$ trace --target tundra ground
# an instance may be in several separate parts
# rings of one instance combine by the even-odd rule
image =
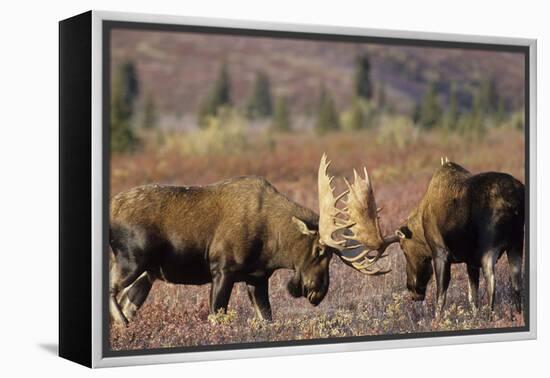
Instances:
[[[202,185],[239,175],[257,175],[266,177],[278,190],[297,202],[317,211],[316,175],[320,157],[325,151],[333,162],[331,174],[351,178],[352,169],[368,165],[378,204],[384,208],[381,214],[382,232],[389,232],[399,225],[422,197],[432,174],[438,165],[442,155],[474,172],[499,171],[510,173],[524,183],[524,139],[521,131],[499,128],[492,130],[483,138],[466,138],[437,131],[419,136],[414,134],[382,136],[374,131],[354,133],[336,133],[318,137],[306,132],[280,135],[259,132],[252,136],[226,135],[220,144],[218,140],[208,142],[208,135],[191,136],[186,134],[165,136],[160,140],[152,135],[139,152],[126,155],[115,155],[111,162],[111,194],[145,183]],[[435,284],[431,281],[425,302],[412,302],[406,292],[405,259],[397,244],[388,249],[389,257],[379,263],[393,268],[389,274],[375,277],[365,276],[347,267],[336,257],[331,261],[329,293],[318,307],[313,307],[304,299],[294,299],[286,292],[286,283],[290,276],[289,271],[277,271],[270,281],[270,298],[273,311],[273,322],[256,320],[243,283],[235,285],[227,315],[208,316],[208,286],[179,286],[156,282],[147,300],[135,319],[127,328],[110,327],[110,343],[113,350],[121,350],[267,341],[314,339],[334,337],[413,333],[446,330],[482,329],[524,326],[524,317],[512,310],[510,278],[505,255],[496,265],[496,296],[494,317],[489,320],[486,306],[476,313],[468,307],[466,266],[453,264],[445,314],[439,319],[434,318]],[[483,278],[480,285],[480,305],[485,306],[487,299]],[[213,144],[196,148],[200,140]],[[337,191],[344,189],[342,183],[337,183]]]

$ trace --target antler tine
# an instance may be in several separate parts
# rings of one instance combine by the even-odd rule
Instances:
[[[368,186],[370,187],[370,177],[367,170],[366,166],[363,167],[363,168],[365,176],[365,180]]]
[[[373,265],[367,265],[359,263],[351,262],[345,261],[347,260],[342,259],[343,262],[347,265],[353,268],[359,272],[363,274],[372,275],[378,275],[385,274],[391,271],[391,268],[379,268],[381,267],[374,268],[370,267]],[[342,257],[341,255],[338,256]]]
[[[354,182],[352,185],[345,177],[344,179],[349,191],[347,206],[347,214],[350,221],[356,223],[351,229],[354,239],[369,249],[375,250],[379,248],[383,242],[383,239],[380,232],[377,219],[377,209],[375,199],[373,193],[369,175],[365,166],[364,169],[365,179],[362,178],[354,168]]]
[[[342,259],[351,263],[359,261],[368,258],[368,254],[372,251],[370,250],[364,250],[357,255],[353,257],[350,257],[342,255]],[[346,249],[356,249],[361,246],[359,245],[361,244],[357,244],[352,246],[347,246]]]
[[[326,245],[341,251],[345,246],[346,240],[340,240],[338,241],[334,239],[333,234],[338,231],[352,227],[352,223],[338,217],[338,215],[347,215],[344,211],[339,209],[336,204],[350,192],[346,190],[335,198],[331,184],[335,177],[329,177],[328,170],[331,162],[327,160],[326,154],[323,154],[320,163],[318,173],[319,216],[319,228],[320,242]]]
[[[375,263],[367,259],[365,259],[366,261],[357,262],[353,263],[354,267],[361,269],[371,269],[371,268],[374,264]],[[384,255],[385,258],[388,255]],[[376,261],[378,261],[377,259]]]
[[[363,269],[359,270],[361,273],[369,275],[382,275],[391,272],[391,268],[384,269],[382,268],[376,268],[375,270]]]
[[[344,196],[348,195],[350,191],[348,190],[347,190],[343,192],[334,199],[334,205],[336,205],[338,201],[340,201]]]
[[[391,269],[371,268],[382,257],[386,247],[394,241],[382,237],[378,223],[378,214],[379,210],[376,205],[368,171],[363,166],[364,178],[360,176],[358,172],[354,170],[354,181],[351,185],[348,180],[344,178],[347,190],[335,197],[334,190],[331,185],[334,180],[334,176],[329,176],[328,169],[331,163],[324,153],[320,162],[318,174],[319,214],[319,239],[322,244],[336,249],[336,253],[344,263],[364,274],[374,275],[387,273]],[[341,251],[361,248],[365,249],[353,257],[345,256]],[[337,204],[347,195],[347,200],[343,209],[338,208]],[[336,232],[348,230],[347,233],[340,234],[342,240],[337,240],[333,237]],[[376,255],[371,257],[370,253],[376,251]],[[357,242],[350,245],[348,241]]]
[[[387,247],[392,243],[398,240],[391,236],[385,237],[382,236],[378,222],[379,213],[383,208],[377,208],[373,190],[369,174],[367,168],[363,167],[364,178],[354,169],[354,181],[352,185],[345,177],[344,180],[349,192],[346,207],[343,211],[347,216],[348,220],[352,225],[349,226],[350,233],[341,236],[348,241],[354,241],[357,243],[345,245],[344,250],[352,250],[363,247],[363,251],[353,257],[344,255],[341,250],[338,254],[344,263],[365,274],[383,274],[388,272],[392,269],[373,268],[373,265],[382,258],[388,256],[383,254]],[[375,256],[370,256],[371,252],[376,252]]]
[[[341,253],[341,258],[346,261],[352,263],[356,263],[372,265],[379,259],[387,255],[382,256],[382,255],[379,251],[367,250],[365,249],[355,256],[346,256]],[[345,247],[344,250],[351,250],[360,248],[361,246],[359,243],[354,245]],[[370,254],[372,252],[377,252],[377,255],[371,257]]]

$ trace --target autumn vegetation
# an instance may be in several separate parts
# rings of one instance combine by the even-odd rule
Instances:
[[[455,82],[423,81],[422,94],[408,111],[398,110],[385,82],[372,80],[372,64],[367,54],[358,54],[355,60],[349,98],[344,105],[325,82],[319,79],[317,90],[309,95],[316,103],[306,108],[297,106],[290,95],[273,89],[275,83],[267,69],[260,68],[250,73],[252,80],[248,96],[234,97],[230,62],[220,61],[215,75],[186,127],[173,128],[163,125],[164,114],[155,94],[142,85],[134,62],[127,60],[113,67],[111,98],[111,195],[140,184],[204,185],[236,176],[247,175],[263,176],[289,198],[312,209],[317,209],[317,169],[321,155],[326,152],[333,161],[332,175],[350,177],[353,169],[367,165],[374,184],[378,204],[384,208],[381,217],[382,232],[393,230],[417,204],[443,155],[473,172],[500,171],[509,173],[524,182],[524,130],[523,108],[515,106],[498,91],[497,78],[488,77],[466,87]],[[406,292],[405,259],[398,245],[392,245],[381,264],[393,270],[382,276],[365,276],[345,266],[336,258],[331,262],[329,293],[321,304],[314,308],[304,299],[292,299],[285,289],[291,272],[278,270],[270,280],[270,298],[273,311],[273,322],[265,322],[255,318],[243,283],[235,286],[227,314],[208,315],[208,286],[178,286],[157,281],[135,320],[126,328],[111,327],[110,342],[114,350],[346,337],[524,326],[523,316],[513,312],[510,281],[506,257],[501,258],[496,267],[497,288],[495,314],[490,321],[485,306],[475,313],[468,307],[466,267],[454,264],[445,312],[441,318],[434,319],[435,285],[430,282],[425,303],[412,302]],[[419,73],[403,66],[403,71],[413,80]],[[481,279],[480,304],[488,302]],[[343,188],[343,182],[337,182],[338,190]]]
[[[522,316],[512,313],[511,290],[506,257],[501,258],[496,267],[497,291],[495,317],[489,322],[485,307],[478,313],[470,312],[467,299],[467,274],[464,266],[453,266],[453,278],[448,294],[448,307],[440,320],[434,320],[434,304],[435,286],[431,282],[425,303],[412,302],[406,293],[405,259],[398,245],[389,248],[389,257],[380,263],[392,267],[390,274],[374,277],[360,275],[333,258],[330,270],[330,288],[326,298],[318,307],[313,307],[303,299],[292,299],[285,289],[291,272],[279,271],[270,279],[270,292],[274,321],[267,323],[255,319],[244,284],[236,285],[229,306],[229,314],[209,317],[208,310],[209,286],[180,286],[156,282],[149,297],[133,322],[125,329],[111,329],[111,344],[114,349],[129,349],[335,337],[520,326],[524,324]],[[264,176],[290,198],[313,209],[317,209],[316,173],[319,157],[324,151],[334,158],[333,174],[350,177],[351,168],[368,164],[375,187],[379,204],[384,207],[382,218],[383,232],[395,228],[420,199],[433,172],[438,166],[440,156],[445,155],[475,172],[493,170],[509,172],[522,180],[524,171],[522,153],[524,146],[522,132],[506,127],[490,130],[483,140],[464,144],[462,138],[439,131],[403,135],[399,125],[397,136],[389,138],[385,129],[365,130],[358,133],[337,132],[319,137],[314,133],[255,135],[241,143],[216,143],[214,152],[203,155],[187,145],[188,140],[158,145],[153,137],[140,153],[113,156],[111,187],[113,193],[146,182],[203,185],[234,176],[249,174]],[[482,305],[487,301],[482,279],[480,292]],[[198,138],[194,143],[214,143],[207,139]],[[402,144],[394,143],[398,138],[405,138]]]

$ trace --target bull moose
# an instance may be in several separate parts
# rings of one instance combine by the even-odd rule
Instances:
[[[320,164],[318,177],[319,215],[293,202],[279,192],[265,179],[257,177],[241,177],[202,187],[148,185],[134,188],[115,195],[110,203],[110,273],[109,308],[111,316],[116,323],[127,325],[145,300],[155,279],[176,284],[200,285],[211,283],[210,298],[210,313],[216,313],[227,308],[233,286],[237,282],[245,282],[252,305],[260,318],[271,319],[271,309],[268,294],[268,280],[276,269],[289,269],[295,272],[286,288],[293,297],[306,297],[312,305],[318,305],[326,295],[329,285],[329,263],[334,253],[348,265],[365,274],[386,273],[372,266],[377,259],[363,255],[351,257],[344,253],[345,241],[333,239],[334,233],[351,225],[338,219],[337,203],[346,193],[334,199],[331,179],[327,175],[328,164],[324,156]]]
[[[494,307],[495,288],[494,265],[502,254],[506,252],[510,270],[514,304],[517,311],[521,312],[522,267],[524,232],[524,202],[525,186],[513,177],[504,173],[491,172],[472,174],[461,166],[445,158],[431,179],[424,197],[399,228],[392,234],[381,236],[378,220],[378,211],[368,173],[364,168],[364,179],[354,171],[355,177],[353,185],[346,181],[349,191],[347,206],[345,210],[346,218],[355,225],[350,229],[354,232],[350,238],[363,244],[367,250],[376,250],[381,256],[389,245],[398,242],[406,258],[407,287],[414,301],[424,301],[427,286],[435,270],[437,304],[435,313],[440,314],[444,306],[451,275],[451,263],[466,263],[469,280],[469,302],[475,310],[478,305],[478,292],[480,268],[483,272],[486,283],[491,314]]]

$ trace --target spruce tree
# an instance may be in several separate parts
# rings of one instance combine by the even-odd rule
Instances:
[[[124,100],[133,111],[134,104],[140,93],[139,83],[136,69],[135,65],[129,61],[125,61],[119,69],[119,74],[122,78],[122,84],[123,88]]]
[[[418,125],[420,122],[421,107],[420,103],[416,102],[414,106],[412,111],[411,116],[412,119],[414,124]]]
[[[498,124],[502,123],[506,117],[506,108],[504,100],[502,97],[500,97],[498,103],[497,109],[496,111],[495,118]]]
[[[218,76],[206,99],[201,102],[199,106],[198,117],[199,126],[204,127],[208,125],[208,118],[211,117],[216,116],[220,107],[225,106],[231,106],[231,91],[230,78],[227,66],[224,62],[220,68]]]
[[[277,98],[275,105],[272,127],[274,130],[282,132],[287,132],[291,130],[290,114],[286,97],[282,96]]]
[[[478,94],[478,95],[474,96],[474,100],[471,113],[471,119],[470,130],[477,136],[481,136],[484,132],[484,113],[485,115],[484,108],[484,102],[482,98],[482,95]]]
[[[151,129],[155,127],[157,122],[157,115],[156,106],[152,94],[148,93],[145,100],[143,111],[143,120],[142,126],[147,129]]]
[[[336,130],[340,128],[339,121],[339,117],[337,111],[336,111],[334,102],[330,94],[327,89],[323,86],[320,93],[318,114],[315,126],[317,133],[322,134],[332,130]]]
[[[139,93],[139,86],[135,66],[130,62],[125,62],[116,69],[113,75],[111,87],[111,104],[110,115],[111,131],[110,135],[111,141],[111,150],[114,152],[125,152],[130,151],[135,148],[137,141],[132,128],[131,122],[134,115],[135,105],[135,100]]]
[[[357,57],[356,62],[356,68],[354,80],[355,94],[357,97],[362,98],[368,100],[372,98],[372,94],[373,90],[370,75],[370,59],[366,53]]]
[[[230,93],[231,90],[230,85],[230,79],[228,70],[227,66],[224,62],[221,66],[219,74],[217,79],[212,90],[210,98],[211,108],[217,110],[218,107],[231,104],[231,100]]]
[[[457,94],[456,83],[452,82],[450,87],[449,100],[449,106],[447,116],[447,126],[450,130],[454,130],[457,128],[457,124],[459,116],[458,101]]]
[[[470,111],[465,118],[461,130],[464,134],[478,138],[484,135],[485,131],[484,124],[484,103],[483,94],[479,91],[473,95],[472,106]]]
[[[498,92],[496,87],[496,83],[494,79],[490,78],[491,79],[484,80],[481,84],[479,95],[480,109],[485,115],[493,115],[497,111],[499,100]]]
[[[207,98],[201,101],[198,108],[198,113],[197,117],[199,126],[203,128],[207,127],[209,123],[209,117],[210,117],[214,116],[216,112],[211,108],[209,99]]]
[[[352,102],[352,106],[350,110],[349,117],[349,126],[350,130],[359,130],[365,126],[365,116],[363,107],[360,99],[354,98]]]
[[[377,97],[377,101],[378,107],[381,111],[385,111],[387,107],[387,101],[386,88],[384,83],[382,83],[378,86]]]
[[[435,83],[431,82],[428,86],[427,90],[425,94],[420,107],[419,122],[420,126],[429,129],[433,128],[439,125],[441,121],[442,112],[441,107],[439,101]]]
[[[259,71],[261,72],[257,72],[252,93],[247,103],[247,115],[251,118],[263,118],[271,116],[273,111],[270,87],[270,81],[266,73]]]

